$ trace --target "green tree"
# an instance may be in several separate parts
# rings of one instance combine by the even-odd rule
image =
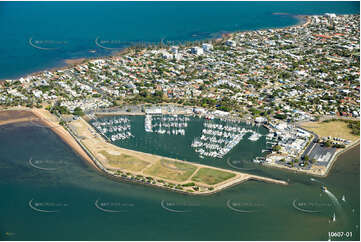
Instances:
[[[273,151],[279,152],[281,150],[281,146],[280,145],[277,145],[273,146],[272,150],[273,148]]]
[[[73,114],[79,116],[83,116],[84,114],[84,113],[80,107],[76,107],[73,112]]]

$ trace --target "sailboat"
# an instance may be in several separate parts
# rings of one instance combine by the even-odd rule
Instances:
[[[336,220],[336,216],[334,212],[332,221],[335,222]]]
[[[344,202],[346,202],[345,195],[343,195],[341,200]]]

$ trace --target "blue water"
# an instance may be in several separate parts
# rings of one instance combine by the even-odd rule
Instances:
[[[96,37],[105,47],[116,48],[121,48],[140,41],[158,43],[163,39],[167,41],[188,41],[211,38],[215,37],[224,32],[289,26],[299,22],[293,15],[322,14],[329,12],[340,14],[360,14],[359,2],[322,2],[103,2],[30,2],[0,2],[0,79],[14,78],[45,69],[64,65],[64,59],[86,57],[102,56],[111,54],[113,50],[100,48],[95,43]],[[30,38],[38,47],[47,49],[41,49],[35,48],[29,44]],[[272,13],[288,13],[285,15],[276,15]]]

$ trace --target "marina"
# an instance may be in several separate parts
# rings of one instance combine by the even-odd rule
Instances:
[[[228,120],[222,120],[222,119],[218,122],[211,120],[204,122],[201,136],[194,139],[191,145],[195,150],[195,152],[199,153],[200,157],[210,157],[223,158],[230,151],[243,139],[246,134],[251,134],[247,140],[254,142],[259,140],[262,135],[251,129],[242,128],[238,125],[240,121]]]
[[[5,145],[0,147],[1,152],[0,189],[8,199],[0,201],[4,205],[14,201],[15,206],[9,206],[2,210],[2,217],[8,221],[2,228],[17,239],[34,239],[51,240],[55,235],[61,239],[88,239],[84,234],[90,234],[95,239],[115,240],[120,238],[135,239],[149,238],[145,235],[118,232],[119,224],[115,225],[118,220],[127,220],[121,225],[128,230],[134,229],[136,224],[145,231],[158,228],[150,222],[145,224],[139,222],[139,218],[145,221],[164,220],[175,225],[182,230],[188,228],[177,216],[168,210],[163,209],[162,205],[177,211],[189,211],[183,215],[189,219],[192,229],[206,233],[196,238],[215,238],[265,240],[270,236],[277,239],[280,232],[259,236],[260,232],[279,229],[286,234],[293,233],[285,238],[293,239],[296,233],[298,238],[328,240],[327,233],[332,229],[352,232],[356,241],[359,237],[358,231],[359,213],[358,205],[359,185],[355,181],[360,175],[353,172],[355,165],[359,164],[359,159],[354,159],[359,153],[359,148],[350,151],[341,156],[328,177],[317,180],[325,184],[342,202],[342,213],[337,212],[327,196],[320,196],[320,183],[311,181],[309,176],[284,172],[279,170],[262,167],[252,172],[259,175],[266,174],[272,177],[279,177],[285,180],[290,179],[289,187],[250,181],[233,187],[218,195],[205,197],[187,196],[163,190],[154,190],[154,188],[115,181],[99,174],[88,167],[63,143],[58,141],[58,137],[48,132],[38,132],[46,128],[34,126],[12,128],[8,125],[0,131],[0,140],[6,140]],[[21,214],[26,218],[33,219],[34,223],[39,224],[43,222],[43,216],[39,216],[38,211],[32,209],[27,205],[31,199],[35,208],[51,211],[58,210],[56,217],[49,214],[47,223],[42,226],[42,233],[31,233],[30,229],[40,228],[32,225],[19,226],[13,214]],[[39,170],[29,165],[27,153],[32,153],[33,160],[52,160],[69,164],[67,168],[54,171]],[[104,228],[105,223],[113,229],[115,233],[90,233],[89,228]],[[70,232],[75,223],[79,224],[76,230],[85,232],[66,234],[56,232],[55,227],[62,226]],[[227,218],[230,223],[224,228],[226,233],[213,232],[208,226],[222,226]],[[311,222],[319,227],[315,233],[305,233],[299,228],[306,228]],[[96,203],[106,210],[123,211],[118,213],[110,213],[106,216],[93,204]],[[167,233],[161,232],[157,238],[161,239],[174,238],[173,231]],[[228,200],[231,207],[241,211],[251,211],[255,210],[260,212],[242,214],[227,207]],[[234,233],[240,226],[250,232],[239,235]],[[70,204],[62,207],[40,206],[38,204]],[[144,117],[132,129],[137,126],[144,132]],[[187,234],[179,233],[176,238],[191,239]],[[39,146],[29,148],[29,137]],[[63,219],[72,217],[74,223],[63,223]],[[88,226],[82,226],[84,217],[89,218]],[[275,223],[273,218],[281,215],[281,219]],[[206,222],[211,218],[216,218],[211,225]],[[320,211],[310,214],[304,211]],[[269,227],[261,226],[259,220]],[[303,210],[297,210],[293,205],[296,205]],[[336,221],[332,222],[334,212]],[[288,226],[296,223],[298,227]],[[25,154],[18,153],[20,148]],[[187,136],[169,136],[181,138]],[[58,189],[54,192],[54,183]],[[32,184],[25,183],[31,179]],[[252,219],[242,219],[247,216]],[[248,142],[246,139],[240,142]]]
[[[0,241],[295,241],[360,241],[360,66],[360,2],[118,2],[48,3],[1,2],[1,39],[0,124],[0,192],[4,199],[0,199]]]
[[[121,118],[116,118],[109,120],[101,122],[99,121],[94,122],[93,125],[101,134],[107,137],[112,141],[121,140],[127,139],[133,137],[133,136],[130,131],[131,131],[131,125],[128,118],[119,117]]]
[[[229,167],[224,161],[225,158],[240,159],[252,162],[253,158],[264,156],[261,151],[266,148],[266,140],[267,130],[259,125],[248,124],[239,120],[213,117],[212,119],[204,116],[190,115],[170,115],[146,114],[144,115],[135,115],[105,116],[91,120],[90,124],[94,127],[113,143],[121,147],[132,149],[144,152],[150,152],[175,158],[179,158],[212,165],[216,162],[221,168]],[[128,121],[120,123],[126,127],[126,131],[119,131],[119,124],[115,124],[116,120],[123,119]],[[243,151],[246,147],[256,152],[252,156],[244,155]],[[124,139],[112,139],[112,137],[117,136],[119,132]],[[242,157],[238,156],[242,153]]]
[[[190,121],[190,118],[186,116],[170,115],[146,115],[145,118],[145,131],[148,132],[154,132],[158,134],[177,135],[185,135],[185,130],[188,126],[188,122]]]

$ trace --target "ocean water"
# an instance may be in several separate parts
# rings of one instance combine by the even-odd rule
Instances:
[[[315,2],[81,2],[7,2],[1,1],[0,6],[0,79],[15,78],[38,71],[64,65],[64,59],[102,56],[111,54],[115,51],[130,45],[141,42],[154,43],[172,41],[176,43],[183,41],[191,41],[216,37],[225,32],[284,27],[298,23],[294,15],[321,14],[329,12],[340,14],[360,14],[359,2],[329,2],[325,1]],[[106,48],[99,47],[96,42],[101,46]]]
[[[360,200],[359,147],[341,155],[327,178],[316,178],[313,182],[309,176],[262,167],[253,172],[257,174],[288,180],[289,186],[283,186],[253,181],[244,183],[210,196],[188,196],[155,188],[115,181],[95,171],[81,159],[53,133],[46,128],[37,127],[32,124],[20,123],[0,127],[0,215],[0,240],[228,240],[329,240],[328,232],[346,231],[349,237],[331,238],[335,240],[359,240]],[[320,184],[325,184],[333,196],[320,191]],[[55,168],[55,170],[45,170],[37,169],[29,163],[30,157],[33,164],[40,167]],[[335,212],[336,222],[332,222],[332,217]],[[345,202],[340,199],[345,195]]]

